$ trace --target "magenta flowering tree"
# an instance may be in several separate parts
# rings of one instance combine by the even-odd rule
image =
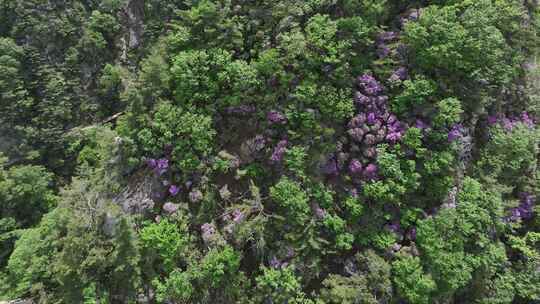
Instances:
[[[180,187],[179,187],[175,185],[171,185],[168,190],[170,195],[172,196],[176,196],[180,191]]]
[[[285,124],[287,121],[287,119],[284,114],[274,110],[273,110],[267,113],[267,119],[270,124]]]
[[[453,126],[452,127],[448,133],[448,140],[449,142],[453,142],[460,138],[462,135],[464,131],[463,132],[463,127],[461,124],[457,124]]]
[[[271,155],[270,160],[273,163],[280,163],[282,160],[287,148],[288,142],[285,138],[284,140],[280,140],[274,148]]]
[[[350,175],[353,180],[374,180],[378,178],[377,153],[377,147],[382,144],[395,144],[400,142],[406,130],[406,125],[399,121],[395,115],[391,113],[388,107],[388,97],[383,94],[384,88],[371,74],[365,74],[357,78],[357,84],[358,90],[355,92],[354,97],[356,108],[356,114],[347,124],[347,132],[348,138],[337,144],[342,149],[335,153],[336,157],[332,157],[327,161],[327,166],[331,166],[335,161],[338,170],[343,170]],[[394,35],[387,34],[388,38]]]
[[[533,209],[536,204],[536,197],[529,193],[523,192],[519,194],[520,201],[519,199],[519,206],[509,209],[509,215],[505,218],[509,221],[528,220],[532,219],[534,215],[534,211]]]
[[[0,299],[30,298],[38,302],[71,303],[282,303],[414,303],[535,303],[540,301],[537,199],[540,195],[537,66],[539,1],[498,0],[402,1],[383,0],[167,1],[49,1],[27,0],[0,2],[0,122],[0,151],[7,151],[9,159],[0,163],[0,206],[0,266]],[[41,167],[27,164],[42,164],[55,173],[50,178]],[[41,214],[50,210],[40,225]]]

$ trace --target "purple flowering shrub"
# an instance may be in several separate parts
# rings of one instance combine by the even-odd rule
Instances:
[[[522,124],[529,128],[535,128],[536,124],[527,112],[523,112],[518,115],[511,116],[501,115],[503,114],[492,115],[488,116],[487,120],[489,126],[494,126],[498,125],[502,127],[505,131],[510,132],[516,127],[520,124]]]
[[[137,137],[146,155],[151,156],[156,156],[160,158],[146,158],[146,166],[151,170],[161,185],[159,189],[155,189],[154,199],[161,201],[166,197],[179,197],[184,189],[189,190],[190,186],[179,185],[189,179],[195,172],[204,170],[208,163],[213,150],[215,132],[212,127],[212,119],[208,116],[189,112],[168,103],[163,103],[158,106],[156,111],[153,115],[153,122],[146,128],[140,130]]]
[[[536,197],[529,193],[523,192],[519,194],[520,201],[519,199],[519,206],[512,208],[508,211],[509,214],[506,219],[513,222],[520,220],[528,220],[533,218],[534,212],[534,208],[536,204]]]
[[[267,113],[267,119],[270,125],[271,124],[285,124],[287,121],[287,119],[285,115],[280,112],[273,110]]]
[[[9,159],[0,160],[0,298],[65,303],[104,302],[207,303],[537,303],[540,299],[537,200],[539,196],[538,73],[538,1],[472,0],[393,1],[387,0],[307,1],[42,1],[2,1],[0,52],[0,149]]]
[[[280,163],[283,159],[283,157],[285,153],[287,148],[288,142],[286,139],[279,141],[273,150],[272,155],[271,153],[270,161],[273,163]]]
[[[366,181],[378,179],[377,148],[382,144],[394,145],[400,142],[406,130],[406,125],[400,122],[396,116],[388,110],[388,97],[383,94],[384,88],[371,74],[365,74],[357,78],[358,89],[354,94],[356,109],[355,116],[351,118],[347,125],[347,137],[340,139],[337,145],[338,150],[333,155],[329,157],[323,169],[326,174],[333,175],[342,172],[351,177],[353,181]]]
[[[167,158],[155,159],[151,158],[146,160],[146,164],[148,168],[152,169],[156,176],[161,176],[166,173],[169,169],[169,161]]]

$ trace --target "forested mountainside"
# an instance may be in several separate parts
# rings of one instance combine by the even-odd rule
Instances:
[[[540,303],[540,171],[540,68],[538,64],[540,13],[538,0],[174,0],[0,0],[0,300],[28,299],[36,303],[241,303],[249,304]]]

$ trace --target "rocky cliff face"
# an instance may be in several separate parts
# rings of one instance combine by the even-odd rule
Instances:
[[[142,44],[142,40],[144,27],[144,0],[128,0],[122,7],[118,13],[119,18],[122,25],[122,34],[119,36],[121,53],[120,58],[122,62],[126,62],[128,58],[128,52],[134,51]]]

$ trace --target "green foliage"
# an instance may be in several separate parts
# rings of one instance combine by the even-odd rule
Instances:
[[[514,300],[515,296],[515,292],[514,288],[515,284],[515,278],[510,273],[506,272],[506,273],[496,275],[495,278],[483,283],[485,283],[485,294],[480,296],[477,301],[479,303],[493,304],[498,303],[510,303]]]
[[[213,149],[213,140],[215,133],[212,127],[212,118],[206,115],[193,113],[167,103],[162,103],[158,107],[154,115],[153,120],[150,126],[139,131],[138,136],[144,150],[151,155],[160,155],[168,145],[172,145],[173,164],[182,170],[186,170],[190,171],[201,167],[203,158],[208,157]]]
[[[537,169],[537,156],[539,151],[540,135],[537,129],[531,128],[524,124],[519,123],[509,131],[500,125],[490,129],[491,137],[483,150],[480,158],[477,163],[478,170],[476,172],[485,180],[492,183],[494,182],[513,187],[524,184],[532,178],[532,173]]]
[[[221,87],[220,93],[223,97],[219,96],[224,100],[220,103],[224,105],[229,105],[233,106],[245,104],[250,99],[254,98],[254,96],[261,84],[256,69],[245,61],[241,60],[236,60],[225,66],[224,70],[217,75],[218,81]]]
[[[357,198],[350,196],[345,199],[344,204],[348,214],[354,219],[359,217],[363,214],[364,208],[364,207],[362,203],[359,198]]]
[[[77,165],[76,170],[78,176],[85,176],[90,177],[96,172],[100,172],[102,178],[104,175],[113,179],[118,178],[119,171],[122,171],[122,166],[126,165],[125,160],[120,155],[127,147],[126,143],[113,131],[110,128],[101,126],[92,126],[85,128],[75,129],[68,134],[71,144],[68,151],[76,156],[76,161]],[[107,170],[107,174],[103,174],[103,170]]]
[[[10,297],[38,296],[42,299],[51,299],[66,302],[81,302],[84,297],[83,290],[95,289],[97,297],[111,299],[115,298],[124,300],[133,299],[139,283],[139,253],[135,239],[135,235],[129,219],[119,214],[118,208],[107,203],[100,191],[110,191],[111,187],[106,184],[111,182],[111,178],[104,178],[105,173],[100,169],[87,174],[85,179],[74,179],[72,185],[61,193],[61,199],[57,207],[43,219],[37,227],[25,230],[17,243],[6,268],[9,285],[6,294]],[[91,184],[93,189],[89,190]],[[102,177],[94,180],[98,176]]]
[[[304,190],[302,189],[300,184],[286,177],[282,177],[276,185],[270,188],[270,197],[281,207],[285,210],[288,218],[294,222],[299,224],[305,222],[309,215],[310,209],[308,202],[308,196]]]
[[[367,0],[345,0],[344,3],[344,8],[346,12],[350,12],[351,15],[355,12],[362,12],[362,15],[372,24],[378,24],[386,18],[389,12],[389,4],[387,0],[379,1],[375,2]]]
[[[0,38],[0,89],[2,92],[0,99],[0,127],[3,142],[0,146],[5,153],[9,156],[23,154],[32,147],[28,147],[25,138],[26,132],[23,124],[25,120],[32,119],[29,115],[33,105],[34,101],[30,93],[26,87],[23,75],[23,68],[22,63],[24,59],[24,52],[23,48],[16,45],[12,39],[6,38]]]
[[[306,161],[307,156],[305,148],[300,146],[296,146],[286,150],[284,158],[285,166],[286,164],[287,169],[294,173],[297,176],[302,178],[305,177]]]
[[[346,231],[346,221],[336,215],[326,215],[323,221],[323,225],[328,229],[335,235],[335,245],[337,249],[344,250],[350,250],[354,241],[354,236]]]
[[[395,234],[391,232],[387,231],[383,231],[376,233],[370,237],[370,242],[372,246],[376,249],[381,250],[387,250],[392,247],[391,246],[395,244],[397,240]]]
[[[438,285],[438,293],[452,292],[469,284],[473,276],[474,270],[487,263],[501,263],[506,259],[505,255],[492,256],[490,245],[493,240],[489,231],[497,231],[500,227],[499,220],[502,215],[502,205],[500,194],[486,191],[477,180],[466,178],[463,182],[462,190],[458,193],[457,208],[442,209],[437,216],[421,221],[417,231],[418,244],[425,256],[428,267]],[[493,257],[498,260],[490,262]]]
[[[222,109],[227,106],[236,106],[244,103],[251,98],[253,93],[257,90],[259,83],[256,70],[250,65],[244,61],[240,60],[233,60],[230,53],[222,49],[210,49],[208,50],[193,50],[181,52],[173,58],[173,64],[171,68],[175,88],[174,93],[177,103],[183,105],[196,105],[210,112]]]
[[[149,255],[156,255],[162,262],[166,271],[171,271],[182,258],[184,256],[188,254],[188,247],[191,241],[191,238],[189,234],[187,224],[182,221],[178,223],[170,222],[166,218],[157,223],[149,223],[140,232],[141,247],[154,253]]]
[[[326,208],[333,208],[336,192],[329,187],[322,183],[310,183],[309,188],[309,193],[310,197],[319,203],[321,207]]]
[[[399,150],[399,145],[391,149],[386,145],[380,145],[377,152],[378,156],[379,171],[385,179],[369,183],[364,188],[364,194],[369,197],[375,199],[380,202],[389,202],[397,204],[401,204],[401,197],[407,193],[414,191],[419,185],[418,181],[420,176],[416,171],[416,165],[415,161],[406,159],[404,154]]]
[[[86,288],[96,284],[96,289],[106,294],[109,299],[115,298],[127,301],[134,298],[139,282],[139,254],[132,228],[125,218],[113,218],[109,215],[102,215],[103,221],[97,222],[104,227],[97,231],[86,231],[78,225],[81,219],[75,216],[75,221],[69,223],[68,230],[61,249],[55,262],[55,276],[62,287],[60,291],[62,298],[69,302],[79,302],[84,296],[82,291]],[[107,220],[113,221],[112,231],[106,230]]]
[[[392,271],[394,275],[393,279],[398,292],[404,299],[413,304],[423,304],[431,302],[431,293],[436,290],[436,285],[432,278],[423,271],[419,257],[403,256],[392,263]]]
[[[170,72],[170,67],[161,45],[157,45],[146,58],[143,59],[141,63],[141,70],[139,74],[139,81],[145,85],[139,88],[141,97],[136,95],[140,93],[136,89],[132,89],[124,94],[124,98],[144,98],[145,106],[150,106],[157,102],[158,99],[163,96],[171,96],[171,80],[172,76]],[[137,102],[133,101],[134,107],[133,111],[139,115],[138,111],[144,111],[145,109],[140,109],[139,99]],[[133,94],[137,96],[130,96]]]
[[[461,82],[465,79],[477,82],[481,80],[494,84],[506,83],[514,76],[516,71],[514,54],[504,37],[505,32],[498,20],[501,14],[491,0],[473,1],[470,5],[458,6],[430,6],[423,10],[418,22],[411,22],[407,24],[404,39],[412,49],[414,53],[414,60],[421,70],[442,73],[448,73],[451,78]],[[512,20],[512,24],[517,20]]]
[[[540,289],[538,288],[538,284],[540,281],[540,277],[536,270],[540,264],[536,258],[531,260],[523,261],[516,263],[516,271],[514,272],[515,284],[514,285],[517,297],[529,300],[536,301],[540,298]]]
[[[226,47],[229,49],[240,49],[243,44],[242,19],[238,16],[232,16],[232,5],[230,1],[216,1],[204,0],[195,2],[192,6],[181,13],[182,23],[190,29],[191,34],[190,45],[202,48],[221,47]]]
[[[404,90],[400,95],[396,96],[392,103],[392,110],[397,113],[403,113],[409,110],[416,108],[421,108],[426,106],[429,101],[437,91],[437,87],[435,82],[424,77],[418,77],[417,79],[411,80],[406,80],[403,82],[404,86]]]
[[[261,303],[270,300],[279,303],[284,303],[305,304],[312,303],[302,291],[301,285],[299,280],[295,275],[293,270],[290,266],[283,269],[277,269],[262,267],[262,274],[256,277],[256,302]]]
[[[177,101],[183,104],[188,104],[192,103],[204,106],[215,101],[219,92],[219,85],[217,82],[217,74],[229,63],[231,59],[229,54],[222,50],[210,50],[206,51],[198,50],[180,52],[173,60],[173,65],[171,69],[176,84],[175,91],[175,96]]]
[[[186,271],[182,271],[179,269],[172,270],[164,282],[154,278],[153,283],[156,287],[157,291],[157,299],[160,301],[170,300],[184,302],[195,301],[201,301],[205,303],[213,299],[217,299],[234,302],[242,299],[244,285],[246,280],[243,273],[239,272],[240,258],[238,254],[231,247],[227,246],[223,249],[213,248],[199,261],[189,265]]]
[[[188,301],[192,296],[194,292],[193,287],[190,281],[189,273],[178,270],[173,270],[169,275],[165,282],[163,283],[156,279],[152,282],[156,287],[156,291],[157,295],[156,297],[158,301],[163,302],[167,300],[180,301]]]
[[[338,121],[352,117],[354,110],[354,106],[350,94],[345,90],[341,89],[341,90],[328,86],[317,86],[313,83],[301,83],[296,89],[294,96],[302,103],[319,108],[324,117],[328,119],[332,119]]]
[[[416,156],[420,158],[424,156],[428,150],[428,149],[424,148],[423,145],[423,137],[422,130],[416,127],[412,127],[408,129],[407,129],[404,135],[403,140],[404,146],[414,151],[416,155]]]
[[[38,294],[43,293],[50,296],[53,293],[60,287],[56,277],[54,267],[51,267],[52,263],[56,258],[57,252],[60,248],[62,241],[62,236],[65,232],[67,223],[66,210],[62,209],[55,209],[54,211],[46,215],[42,220],[40,225],[36,228],[29,229],[24,232],[16,243],[15,249],[10,257],[6,268],[7,284],[0,287],[0,294],[7,296],[9,298],[17,298],[32,294]]]
[[[197,276],[201,278],[204,285],[209,284],[207,285],[213,288],[217,288],[223,285],[226,285],[230,277],[233,277],[237,273],[240,261],[239,255],[231,247],[227,247],[222,250],[212,249],[208,253],[202,260]]]
[[[354,303],[371,304],[380,303],[380,301],[388,301],[392,298],[391,266],[381,257],[374,252],[369,250],[364,253],[357,253],[355,261],[358,265],[358,272],[349,277],[334,274],[330,274],[323,282],[324,287],[321,292],[321,299],[326,303],[339,303],[350,304]]]
[[[102,33],[105,39],[109,41],[113,40],[115,35],[118,31],[120,29],[120,25],[118,21],[114,16],[108,13],[102,12],[98,10],[94,10],[91,15],[89,19],[89,28],[95,31]]]
[[[51,189],[52,175],[40,166],[17,166],[6,169],[2,165],[0,173],[0,197],[2,201],[1,214],[3,218],[13,217],[20,224],[20,228],[24,228],[29,227],[37,223],[42,215],[54,207],[56,203],[56,197]]]
[[[437,113],[433,120],[433,126],[436,128],[449,128],[455,124],[459,123],[461,120],[461,116],[463,112],[460,101],[455,98],[448,98],[441,101],[437,104]]]
[[[321,292],[321,298],[327,303],[341,303],[345,304],[360,303],[377,303],[366,287],[367,283],[365,277],[361,276],[344,277],[339,275],[331,274],[325,280],[323,283],[325,287]]]
[[[124,108],[121,98],[121,93],[123,89],[123,85],[122,83],[124,76],[125,71],[120,67],[107,64],[102,71],[102,75],[99,79],[98,83],[99,91],[100,98],[104,99],[103,112],[104,110],[103,116],[111,115],[115,114]]]
[[[443,199],[450,189],[454,184],[454,180],[452,176],[456,160],[454,154],[450,151],[443,151],[437,152],[431,151],[423,158],[421,174],[423,178],[422,183],[426,185],[426,189],[427,197],[431,199],[436,198]]]
[[[427,136],[426,132],[420,129],[414,127],[408,129],[405,134],[403,140],[403,146],[414,151],[416,170],[419,175],[417,175],[419,184],[425,186],[423,190],[425,194],[426,200],[431,201],[435,198],[442,200],[448,193],[450,189],[454,184],[453,178],[455,162],[455,153],[447,147],[443,150],[433,150],[428,148],[430,137],[436,137],[443,136],[445,142],[447,137],[446,130],[443,135],[437,131],[435,135],[430,130]],[[448,115],[445,119],[450,119]],[[444,101],[439,104],[444,104]],[[437,117],[441,117],[439,114]]]
[[[305,0],[72,1],[0,0],[0,152],[8,157],[0,157],[0,299],[26,298],[41,303],[316,303],[530,303],[540,301],[538,194],[540,190],[537,69],[539,10],[534,1],[504,0],[398,1],[348,0]],[[372,75],[378,83],[365,84],[361,75]],[[453,141],[458,124],[463,126],[463,136]],[[155,160],[168,170],[149,170]],[[369,176],[368,164],[377,165],[376,176]],[[169,212],[171,201],[178,210]]]
[[[20,233],[18,229],[24,229],[32,227],[38,223],[43,215],[54,208],[58,199],[52,190],[52,175],[44,168],[40,166],[16,166],[8,169],[4,167],[4,161],[0,159],[0,254],[0,266],[4,266],[13,248],[14,243]]]

